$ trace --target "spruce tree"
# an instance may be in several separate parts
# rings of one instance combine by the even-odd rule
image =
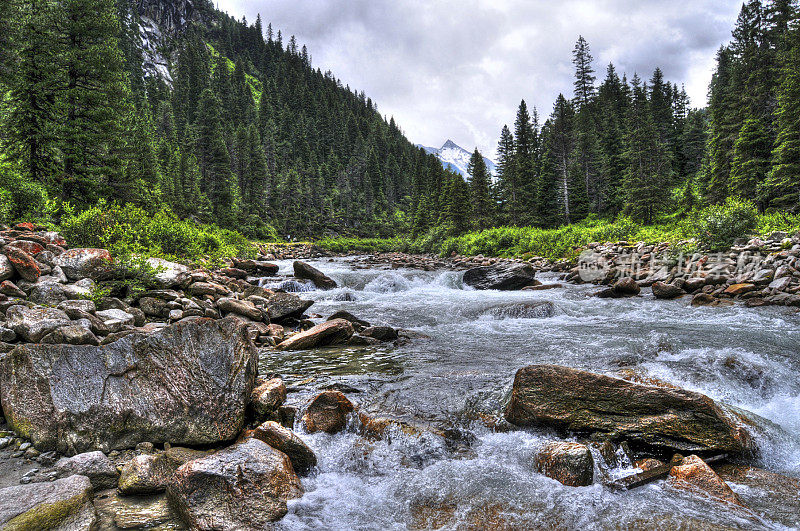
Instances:
[[[501,131],[497,149],[497,183],[496,192],[499,199],[500,221],[504,224],[510,224],[509,204],[513,198],[514,188],[516,185],[516,179],[514,175],[514,138],[508,126],[504,125]]]
[[[602,214],[614,216],[622,210],[625,200],[625,195],[623,185],[623,177],[626,167],[626,162],[624,154],[624,132],[628,106],[628,99],[625,87],[617,74],[613,65],[609,64],[606,77],[599,89],[597,103],[600,120],[598,135],[598,140],[600,155],[600,174],[597,193],[597,211]]]
[[[594,70],[592,64],[593,58],[590,52],[589,46],[584,37],[580,36],[573,50],[573,63],[575,67],[574,96],[573,102],[576,108],[579,112],[592,103],[596,95]]]
[[[560,222],[568,223],[577,217],[572,207],[573,192],[577,190],[569,171],[573,165],[574,145],[574,108],[571,102],[565,98],[563,94],[558,94],[550,120],[548,149],[550,158],[549,165],[552,176],[546,180],[556,184],[555,196],[557,200],[557,209]],[[540,209],[546,211],[550,209],[550,205],[540,204]],[[582,192],[578,186],[577,191],[582,194],[586,192],[584,188]],[[585,204],[579,207],[583,215]],[[578,198],[584,201],[585,196]],[[546,195],[553,196],[552,192]]]
[[[532,121],[524,100],[520,103],[515,121],[514,144],[514,170],[507,203],[507,208],[511,224],[519,226],[532,225],[535,221],[535,206],[536,188],[538,179],[537,168],[537,163],[539,147],[538,132]]]
[[[490,178],[483,157],[476,147],[473,153],[468,164],[467,171],[470,177],[469,186],[473,224],[477,230],[483,230],[491,227],[493,223],[493,206],[490,194]]]

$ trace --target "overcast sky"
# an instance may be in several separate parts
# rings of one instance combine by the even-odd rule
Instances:
[[[260,12],[266,29],[268,21],[286,37],[295,34],[299,44],[307,44],[314,66],[331,72],[354,90],[363,90],[377,103],[380,113],[394,117],[412,142],[438,147],[449,138],[470,151],[476,146],[492,158],[502,124],[512,125],[520,99],[537,108],[543,118],[549,115],[559,91],[571,96],[573,69],[571,53],[579,34],[589,41],[599,81],[603,78],[607,64],[612,61],[619,71],[648,78],[659,65],[669,81],[685,84],[694,106],[704,106],[717,48],[728,40],[742,0],[425,0],[217,0],[219,8],[240,19],[244,15],[251,24]]]

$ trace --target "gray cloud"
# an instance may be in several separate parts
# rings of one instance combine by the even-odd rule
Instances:
[[[263,21],[307,45],[315,67],[332,71],[343,83],[372,97],[383,114],[393,116],[413,142],[439,146],[449,137],[469,150],[476,146],[492,157],[501,125],[513,122],[516,107],[523,98],[547,117],[557,93],[572,94],[571,52],[578,35],[583,35],[591,45],[598,77],[602,79],[607,64],[613,61],[618,71],[647,78],[658,65],[670,81],[685,84],[695,106],[703,106],[717,47],[728,39],[742,0],[563,0],[556,2],[541,0],[463,0],[459,1],[389,0],[219,0],[219,7],[236,17],[246,16],[251,23],[260,11]]]

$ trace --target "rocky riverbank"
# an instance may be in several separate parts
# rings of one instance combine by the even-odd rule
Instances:
[[[367,412],[348,387],[316,389],[308,399],[286,403],[290,390],[280,378],[258,373],[259,358],[319,347],[358,348],[397,344],[420,336],[388,326],[374,326],[343,309],[326,316],[307,314],[314,303],[286,290],[334,289],[337,281],[310,264],[294,261],[292,276],[281,276],[269,253],[252,260],[234,260],[219,269],[198,268],[151,258],[157,273],[145,290],[102,293],[123,274],[106,249],[71,249],[60,235],[23,224],[0,231],[0,406],[0,528],[111,529],[160,527],[174,529],[261,529],[286,515],[289,501],[303,496],[302,475],[315,474],[318,458],[302,437],[315,433],[353,433],[364,439],[363,453],[369,453],[369,441],[406,437],[438,440],[455,458],[469,454],[473,439],[458,430],[444,430]],[[722,510],[738,510],[745,521],[758,522],[753,510],[758,501],[732,492],[724,477],[769,484],[786,507],[794,479],[746,466],[761,451],[756,442],[763,421],[697,394],[654,381],[640,382],[634,374],[603,375],[555,366],[531,366],[518,371],[507,405],[478,420],[496,432],[545,428],[562,437],[537,450],[530,469],[573,487],[598,483],[622,490],[667,477],[669,487],[716,500]],[[612,296],[632,295],[659,282],[682,290],[677,264],[663,271],[654,267],[659,249],[618,244],[590,248],[605,261],[593,267],[482,258],[384,256],[364,258],[359,265],[466,270],[462,282],[477,289],[522,290],[542,288],[537,271],[561,269],[569,279],[612,285]],[[774,274],[796,293],[796,260],[800,246],[784,240],[757,246]],[[721,300],[730,280],[756,282],[764,273],[705,284],[721,270],[704,266],[691,277],[704,278],[702,292]],[[631,249],[642,253],[646,268],[626,270],[622,256]],[[605,274],[581,279],[581,271]],[[534,309],[552,315],[552,305]],[[754,253],[752,242],[740,252]],[[799,523],[789,515],[786,526]]]

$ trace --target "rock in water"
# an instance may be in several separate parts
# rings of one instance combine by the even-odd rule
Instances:
[[[273,421],[268,421],[255,428],[252,432],[252,437],[260,440],[266,443],[273,448],[286,454],[291,460],[294,470],[299,474],[305,474],[318,463],[316,456],[309,446],[292,431]]]
[[[188,462],[176,471],[167,490],[171,502],[178,510],[183,520],[191,529],[204,530],[264,530],[269,524],[283,517],[287,512],[286,500],[302,496],[302,487],[289,459],[284,453],[274,449],[259,439],[248,439],[207,457]]]
[[[286,401],[287,392],[284,382],[279,378],[273,378],[263,383],[254,389],[251,396],[251,405],[256,414],[263,416],[269,415]]]
[[[659,299],[674,299],[686,294],[686,292],[681,288],[673,284],[669,284],[661,281],[657,281],[652,284],[652,291],[654,296]]]
[[[476,267],[468,270],[464,273],[463,280],[464,284],[480,290],[485,290],[489,289],[498,290],[518,290],[522,288],[536,283],[535,277],[535,270],[530,264],[524,263],[513,263],[500,265]]]
[[[537,471],[566,485],[575,487],[591,485],[593,481],[594,461],[588,446],[572,442],[552,442],[545,445],[537,454],[535,461]]]
[[[0,489],[0,530],[41,530],[74,531],[91,530],[96,528],[96,517],[92,499],[93,492],[90,480],[86,476],[75,475],[51,482],[14,486]]]
[[[278,348],[282,350],[300,350],[341,344],[344,343],[353,335],[354,331],[352,324],[344,319],[336,319],[331,321],[327,321],[295,335],[279,344]]]
[[[16,432],[32,441],[37,448],[71,454],[98,449],[131,448],[141,441],[193,445],[213,444],[234,439],[244,426],[245,412],[256,380],[258,354],[245,329],[234,317],[220,320],[202,319],[176,324],[149,334],[133,333],[105,346],[39,345],[20,345],[0,359],[0,397],[7,420]]]
[[[743,505],[741,501],[724,480],[718,476],[714,470],[699,457],[694,454],[682,460],[681,464],[672,468],[669,475],[668,483],[671,487],[698,493],[712,498],[716,500],[735,505]]]
[[[305,300],[289,293],[276,292],[268,298],[267,305],[269,318],[273,322],[277,322],[289,318],[299,318],[313,303],[313,301]]]
[[[330,390],[321,393],[314,398],[309,404],[302,418],[303,423],[307,431],[311,433],[319,431],[324,431],[331,434],[341,431],[346,425],[347,419],[347,415],[354,410],[354,406],[341,391]]]
[[[332,289],[337,287],[337,283],[332,279],[319,270],[304,262],[300,261],[296,261],[293,263],[294,275],[298,278],[311,280],[319,289]]]
[[[718,405],[705,395],[685,390],[638,384],[620,379],[570,368],[550,365],[533,365],[519,370],[516,375],[510,401],[505,412],[505,419],[518,426],[544,425],[571,432],[599,434],[614,441],[625,440],[657,450],[671,450],[687,452],[726,452],[737,454],[751,451],[755,448],[749,433]]]

